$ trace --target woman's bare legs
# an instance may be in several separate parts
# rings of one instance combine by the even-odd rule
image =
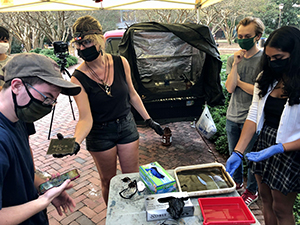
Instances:
[[[263,204],[263,212],[265,223],[267,225],[277,225],[277,222],[275,214],[272,207],[273,202],[273,198],[271,192],[271,190],[267,184],[261,183],[262,179],[262,177],[256,174],[255,176],[257,181],[259,194],[262,200]]]
[[[257,181],[259,193],[263,203],[263,211],[265,223],[267,225],[294,225],[295,223],[293,215],[293,206],[297,193],[289,193],[287,196],[277,190],[271,190],[269,186],[267,184],[261,183],[262,179],[262,177],[258,175],[255,175]]]
[[[139,140],[126,144],[120,144],[108,150],[101,152],[90,152],[93,158],[100,176],[102,191],[102,195],[107,206],[108,201],[109,187],[111,178],[116,175],[117,165],[117,155],[119,156],[119,160],[122,171],[122,173],[138,172],[139,167],[138,160],[139,162],[138,150],[139,144]]]
[[[286,195],[277,190],[272,190],[273,202],[273,209],[275,213],[277,220],[277,224],[280,225],[295,225],[295,220],[293,214],[293,207],[297,194],[296,192],[290,193]]]
[[[115,176],[116,175],[117,159],[117,148],[116,146],[111,149],[101,152],[90,152],[93,158],[97,168],[100,178],[101,181],[102,195],[107,206],[108,200],[109,186],[111,178]]]
[[[121,167],[122,173],[129,173],[138,172],[139,170],[139,140],[137,140],[133,142],[128,144],[120,144],[117,146],[120,165]]]

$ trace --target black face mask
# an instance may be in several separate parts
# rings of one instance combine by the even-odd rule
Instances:
[[[39,119],[50,113],[52,109],[52,105],[48,106],[49,105],[43,105],[42,102],[36,99],[30,94],[28,93],[30,97],[30,99],[29,103],[24,106],[18,106],[16,99],[16,95],[12,92],[15,109],[16,116],[21,120],[28,123],[31,123],[38,120]]]
[[[272,71],[276,73],[276,74],[280,74],[284,73],[288,71],[289,64],[289,60],[291,59],[287,58],[285,59],[278,59],[271,61],[269,59],[269,65]]]
[[[97,59],[100,54],[103,55],[103,53],[101,49],[98,52],[95,46],[94,44],[93,46],[83,49],[84,50],[77,49],[78,53],[79,56],[85,61],[90,62],[96,59]]]

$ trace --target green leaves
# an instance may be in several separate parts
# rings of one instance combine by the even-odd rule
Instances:
[[[295,217],[295,221],[297,225],[299,225],[300,223],[300,195],[299,193],[296,197],[295,203],[293,207],[293,211],[295,212],[293,212]]]
[[[220,152],[222,154],[229,154],[228,149],[227,137],[226,130],[225,125],[226,127],[226,114],[230,97],[224,85],[222,85],[224,96],[225,94],[225,104],[221,106],[209,107],[212,117],[216,125],[217,130],[216,134],[210,139],[215,143],[215,146],[216,150]],[[227,77],[226,72],[226,68],[227,60],[230,55],[221,55],[222,65],[221,74],[220,72],[221,79],[222,84],[226,81]]]
[[[54,61],[59,62],[60,60],[54,53],[53,49],[45,49],[37,48],[30,51],[31,52],[32,52],[48,56],[49,57],[54,60]],[[78,62],[78,58],[74,56],[70,55],[67,55],[66,57],[67,63],[65,67],[68,68],[70,66],[76,65]]]

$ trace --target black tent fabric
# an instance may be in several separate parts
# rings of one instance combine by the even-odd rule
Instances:
[[[211,106],[223,105],[225,100],[222,90],[220,74],[222,63],[215,41],[208,27],[206,26],[190,23],[186,24],[168,24],[152,22],[135,23],[127,29],[124,34],[119,45],[119,53],[127,59],[131,68],[133,83],[145,106],[150,116],[161,123],[188,120],[194,120],[200,116],[205,103]],[[136,122],[140,123],[143,120],[136,111],[132,109]]]
[[[143,101],[145,102],[157,99],[168,98],[185,97],[192,96],[202,100],[211,106],[219,105],[223,105],[224,98],[220,78],[220,74],[222,63],[215,41],[208,27],[203,25],[190,23],[184,24],[168,24],[152,22],[145,22],[134,24],[127,29],[119,45],[120,54],[127,58],[131,67],[133,79],[135,87],[140,95],[143,96]],[[137,56],[134,47],[133,38],[133,34],[140,31],[147,32],[171,32],[175,35],[195,48],[206,53],[205,61],[202,69],[201,74],[190,89],[186,90],[168,92],[158,93],[152,92],[147,89],[141,81],[141,77],[137,65]]]

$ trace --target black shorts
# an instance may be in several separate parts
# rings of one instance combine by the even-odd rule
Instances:
[[[133,142],[139,139],[139,134],[131,111],[126,117],[112,121],[100,124],[101,125],[93,125],[93,127],[86,139],[87,151],[97,152],[104,151],[112,148],[118,144],[125,144]]]

